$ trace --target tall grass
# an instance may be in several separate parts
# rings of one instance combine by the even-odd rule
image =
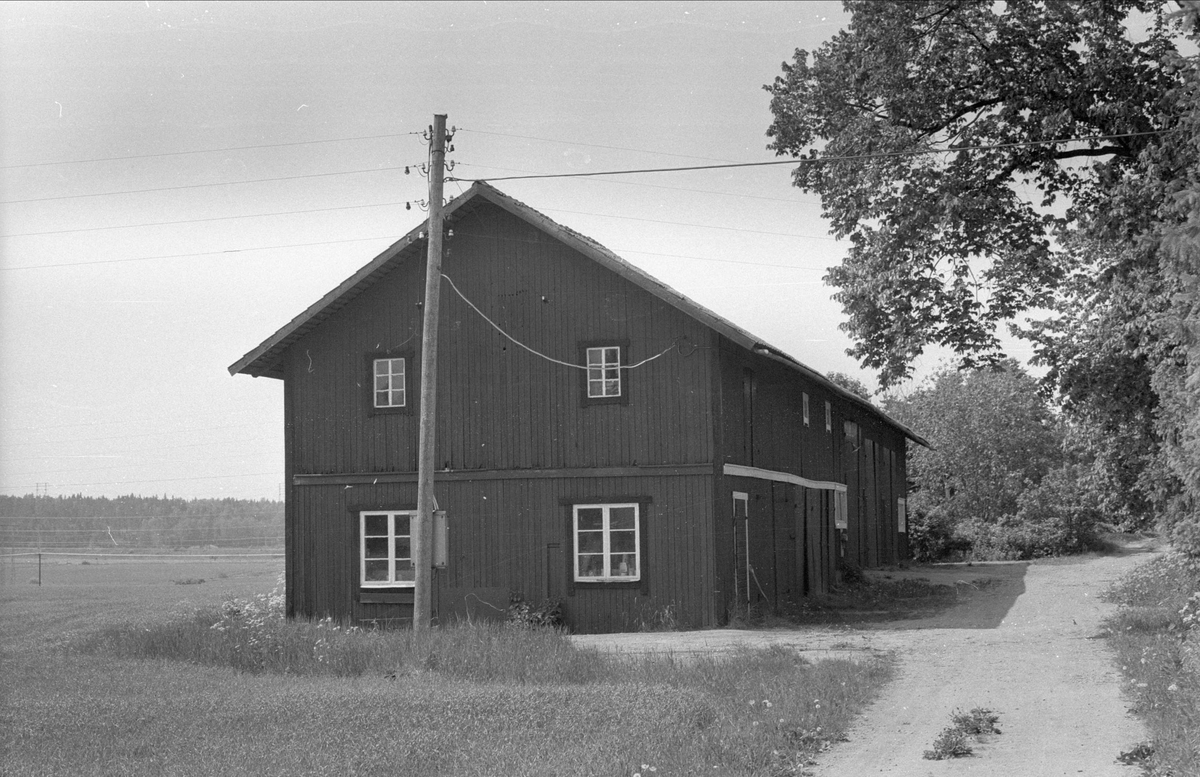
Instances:
[[[365,630],[328,621],[286,621],[277,598],[267,595],[194,611],[187,616],[159,623],[105,628],[81,640],[76,647],[91,658],[115,657],[157,667],[184,662],[272,682],[327,689],[295,709],[321,709],[322,741],[337,730],[348,742],[380,726],[378,742],[369,755],[355,754],[355,772],[402,762],[401,774],[506,774],[653,775],[682,774],[763,775],[801,774],[811,759],[843,736],[851,721],[891,675],[890,662],[805,661],[788,649],[749,650],[724,658],[624,657],[576,648],[565,633],[486,622],[441,627],[416,640],[411,632]],[[270,735],[301,723],[289,719],[262,721]],[[314,774],[326,753],[313,751],[304,762]],[[362,712],[378,703],[387,711],[386,723]],[[287,741],[306,740],[293,732]]]
[[[1200,562],[1172,552],[1133,569],[1108,592],[1108,599],[1122,606],[1107,623],[1110,641],[1126,680],[1126,692],[1134,701],[1134,710],[1150,730],[1151,742],[1126,754],[1124,761],[1141,763],[1147,774],[1164,777],[1196,774],[1200,758],[1200,643]]]

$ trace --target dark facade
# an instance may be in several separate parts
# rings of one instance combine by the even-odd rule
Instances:
[[[902,519],[905,438],[920,438],[827,380],[624,262],[597,244],[482,183],[448,204],[440,324],[436,497],[448,517],[448,563],[434,572],[434,615],[438,620],[499,615],[513,591],[532,601],[561,597],[567,622],[578,631],[626,631],[668,616],[684,626],[714,626],[746,603],[779,606],[834,582],[839,556],[861,567],[893,563],[905,555]],[[412,618],[404,511],[415,509],[425,240],[422,227],[405,237],[229,369],[285,381],[287,602],[289,614],[400,623]]]

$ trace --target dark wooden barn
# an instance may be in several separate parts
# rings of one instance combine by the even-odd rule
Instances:
[[[578,632],[628,631],[668,616],[686,627],[715,626],[746,605],[780,607],[837,580],[839,558],[862,568],[894,563],[905,557],[905,442],[922,438],[826,378],[679,294],[599,245],[487,185],[479,182],[447,205],[438,391],[436,500],[447,515],[448,562],[434,572],[433,605],[436,620],[499,615],[515,591],[531,602],[561,597],[566,622]],[[417,500],[418,390],[426,245],[421,225],[230,367],[231,372],[285,381],[286,589],[288,614],[369,622],[403,622],[411,618],[412,576],[407,528]]]

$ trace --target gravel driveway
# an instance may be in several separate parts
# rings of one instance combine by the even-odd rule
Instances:
[[[1116,763],[1116,755],[1148,737],[1140,722],[1128,714],[1122,696],[1120,675],[1100,634],[1103,620],[1114,608],[1098,598],[1113,580],[1150,557],[1146,551],[1123,555],[1014,564],[955,565],[884,573],[895,577],[907,575],[955,585],[964,595],[964,602],[931,618],[879,624],[861,629],[738,630],[575,636],[579,646],[630,653],[667,652],[678,654],[729,651],[741,646],[788,645],[814,659],[894,653],[899,659],[899,675],[849,733],[850,740],[824,756],[815,773],[819,777],[980,775],[1002,777],[1075,775],[1136,777],[1138,769]],[[1000,734],[977,746],[972,757],[932,762],[921,757],[957,709],[967,710],[983,706],[999,713]]]

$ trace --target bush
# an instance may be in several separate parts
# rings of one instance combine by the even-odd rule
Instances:
[[[547,598],[540,605],[535,606],[526,601],[521,593],[515,591],[510,593],[510,604],[507,610],[507,623],[513,626],[523,628],[562,628],[564,624],[561,608],[561,599]]]
[[[918,508],[908,516],[908,549],[913,560],[919,562],[932,562],[968,553],[971,548],[971,540],[956,531],[957,520],[950,512],[940,508],[925,510]]]
[[[1027,487],[1018,497],[1016,514],[1004,514],[992,522],[972,518],[961,520],[954,529],[954,537],[960,544],[968,546],[973,557],[986,560],[1023,560],[1085,552],[1104,547],[1096,532],[1101,516],[1096,498],[1085,486],[1074,466],[1066,465],[1049,472],[1038,484]]]

